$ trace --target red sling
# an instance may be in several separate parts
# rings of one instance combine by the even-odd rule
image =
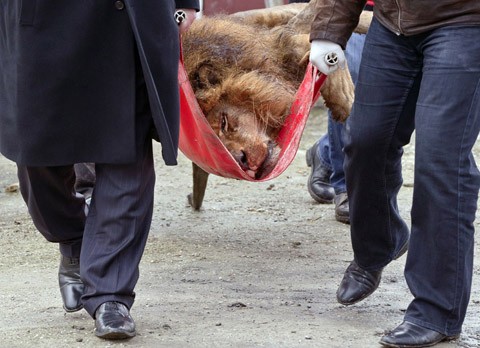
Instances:
[[[180,87],[180,109],[181,113],[179,147],[183,154],[206,172],[224,177],[252,181],[265,181],[275,178],[284,172],[293,160],[297,152],[303,131],[312,106],[320,95],[319,90],[325,80],[326,76],[322,74],[318,75],[316,69],[310,63],[306,70],[304,79],[298,89],[290,112],[276,140],[281,149],[278,163],[270,173],[260,179],[253,178],[245,173],[213,131],[198,104],[182,61],[180,61],[178,74]]]

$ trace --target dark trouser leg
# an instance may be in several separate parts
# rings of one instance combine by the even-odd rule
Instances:
[[[27,204],[29,212],[36,227],[48,241],[59,243],[61,254],[67,257],[79,257],[81,248],[85,219],[85,202],[83,196],[77,194],[74,189],[75,177],[73,166],[43,167],[30,167],[18,165],[18,173],[20,188],[23,198]]]
[[[344,124],[337,122],[332,119],[330,110],[328,113],[328,133],[330,154],[330,158],[332,169],[331,183],[337,195],[346,191],[345,175],[343,166],[345,156],[343,151],[344,143]],[[357,81],[359,67],[365,39],[365,35],[361,34],[353,33],[348,42],[345,53],[353,83]]]
[[[85,229],[81,257],[81,275],[85,285],[85,291],[82,299],[86,310],[93,317],[98,306],[107,301],[121,302],[130,308],[134,301],[134,289],[139,276],[139,265],[146,243],[152,218],[155,177],[152,149],[151,131],[152,121],[145,84],[138,64],[135,119],[136,146],[137,158],[134,163],[124,164],[95,164],[96,181]]]
[[[134,300],[134,288],[139,276],[138,268],[144,249],[150,227],[153,209],[153,200],[155,177],[153,165],[152,147],[151,140],[147,140],[145,145],[146,149],[136,163],[123,165],[96,164],[96,184],[85,229],[81,258],[81,274],[86,288],[82,299],[86,310],[93,316],[97,307],[105,301],[117,301],[123,303],[130,308]]]
[[[59,281],[60,291],[64,305],[64,309],[68,312],[78,311],[83,307],[80,298],[83,291],[83,285],[80,279],[79,264],[78,259],[80,255],[86,213],[84,197],[74,191],[75,176],[73,166],[49,167],[32,167],[18,166],[18,173],[22,196],[26,202],[34,224],[47,240],[59,243],[62,256],[59,271]]]
[[[412,212],[412,234],[405,272],[406,279],[414,298],[405,315],[406,320],[450,336],[460,333],[470,296],[473,264],[474,226],[480,180],[480,176],[471,152],[479,133],[480,122],[480,44],[478,40],[480,27],[459,27],[444,27],[436,30],[419,40],[418,46],[424,61],[424,72],[417,104],[416,117],[415,179]]]
[[[421,66],[415,59],[408,47],[389,46],[390,35],[394,35],[383,28],[375,19],[367,35],[356,87],[356,94],[352,114],[347,121],[345,141],[345,170],[348,196],[350,201],[350,216],[352,243],[356,263],[367,271],[379,270],[390,262],[408,238],[408,227],[400,216],[397,204],[397,194],[402,184],[401,159],[403,152],[402,147],[409,142],[413,127],[413,115],[416,97],[421,76]],[[397,59],[397,54],[405,54],[405,60]]]
[[[79,163],[74,165],[75,174],[76,176],[75,187],[75,191],[83,195],[87,203],[87,207],[89,205],[95,184],[95,163]],[[88,215],[88,209],[87,212]]]

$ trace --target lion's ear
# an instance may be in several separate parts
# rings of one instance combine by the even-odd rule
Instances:
[[[207,63],[203,63],[203,64],[197,67],[193,76],[193,79],[191,79],[194,90],[208,89],[217,86],[221,81],[222,77],[218,70],[214,68],[211,64]]]
[[[198,103],[200,107],[205,115],[209,113],[219,102],[221,94],[221,88],[211,88],[209,89],[203,89],[195,91],[195,95]]]

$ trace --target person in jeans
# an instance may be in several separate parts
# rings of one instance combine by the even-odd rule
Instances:
[[[439,2],[375,0],[373,20],[367,33],[357,81],[352,112],[346,123],[345,152],[345,167],[347,191],[349,199],[353,260],[347,268],[337,291],[337,300],[344,305],[352,305],[370,296],[379,286],[383,268],[408,250],[405,268],[405,277],[413,298],[405,312],[403,322],[381,338],[380,343],[388,347],[425,347],[458,337],[461,332],[470,297],[473,265],[474,225],[480,182],[480,175],[471,152],[480,130],[480,5],[478,0],[444,0]],[[328,74],[345,64],[344,48],[357,22],[366,0],[354,2],[347,0],[323,0],[316,3],[317,16],[312,24],[310,61],[323,73]],[[396,196],[402,185],[402,149],[409,141],[415,129],[414,185],[410,228],[400,215]],[[328,65],[326,56],[338,58],[338,64]]]
[[[344,163],[344,155],[343,150],[344,138],[344,124],[333,120],[330,109],[328,112],[328,124],[327,133],[322,136],[312,147],[307,150],[306,157],[307,164],[311,169],[311,173],[308,180],[307,187],[310,194],[318,203],[335,203],[335,217],[337,221],[348,224],[350,223],[349,213],[348,198],[346,190],[345,175],[343,167]],[[366,35],[362,34],[353,33],[346,46],[345,54],[351,76],[354,84],[357,78],[359,65]]]
[[[344,144],[344,124],[333,120],[330,109],[328,111],[328,122],[327,131],[312,147],[307,150],[306,157],[307,164],[311,169],[307,184],[308,191],[313,199],[320,203],[335,203],[335,219],[340,222],[350,224],[348,197],[346,187],[344,168],[344,154],[343,150]],[[364,34],[353,33],[346,45],[345,54],[351,76],[354,83],[356,82],[365,38]],[[373,11],[373,1],[369,1],[365,7],[365,11]]]

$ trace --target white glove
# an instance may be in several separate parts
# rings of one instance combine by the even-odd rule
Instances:
[[[310,57],[310,61],[322,74],[328,75],[332,73],[338,69],[338,67],[344,69],[346,64],[346,60],[344,52],[341,47],[341,46],[333,42],[326,40],[313,40],[311,43]]]
[[[187,31],[193,22],[196,18],[196,11],[193,9],[179,9],[175,12],[174,16],[175,20],[176,20],[178,25],[179,25],[180,33],[183,33]]]

